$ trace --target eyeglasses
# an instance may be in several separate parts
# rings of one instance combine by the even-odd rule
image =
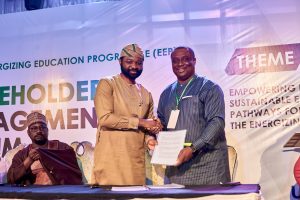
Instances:
[[[45,125],[41,125],[43,126],[32,126],[28,129],[32,132],[35,133],[39,131],[44,131],[48,130],[48,127]]]

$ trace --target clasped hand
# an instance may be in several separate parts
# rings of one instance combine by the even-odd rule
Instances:
[[[33,161],[39,160],[40,158],[40,156],[37,150],[35,149],[31,149],[28,154],[28,157]]]
[[[23,162],[24,165],[27,170],[32,164],[33,163],[41,158],[40,157],[40,156],[37,150],[35,149],[31,149],[28,154],[28,156]]]
[[[163,127],[159,119],[155,117],[151,119],[140,119],[140,126],[144,128],[151,133],[156,134],[160,132],[161,131]]]

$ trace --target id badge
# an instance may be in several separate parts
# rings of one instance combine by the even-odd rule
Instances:
[[[180,110],[172,110],[170,116],[169,121],[167,127],[169,129],[175,129],[177,122]]]

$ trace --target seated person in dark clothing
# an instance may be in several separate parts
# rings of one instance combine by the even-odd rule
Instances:
[[[13,159],[7,175],[8,183],[15,184],[29,185],[31,184],[46,185],[69,184],[82,184],[82,174],[78,165],[74,150],[68,145],[57,140],[48,140],[48,130],[46,118],[44,115],[38,112],[32,112],[27,117],[27,124],[28,128],[27,132],[33,143],[18,152],[17,152]]]

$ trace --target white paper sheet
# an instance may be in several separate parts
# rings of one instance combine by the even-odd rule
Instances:
[[[150,189],[146,186],[114,186],[116,187],[112,187],[111,190],[112,191],[143,191],[148,190]]]
[[[157,138],[158,144],[155,148],[153,154],[151,161],[152,164],[174,165],[175,165],[179,153],[181,149],[183,149],[186,134],[186,130],[181,130],[179,131],[164,131],[159,133]]]
[[[176,189],[185,188],[185,186],[183,185],[172,183],[171,184],[159,185],[147,185],[148,188],[153,189]]]

